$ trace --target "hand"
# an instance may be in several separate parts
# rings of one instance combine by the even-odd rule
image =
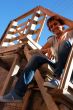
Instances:
[[[41,51],[40,49],[41,53],[46,54],[47,53],[47,49],[41,49]]]
[[[52,51],[50,47],[47,52],[47,55],[50,60],[52,59],[52,61],[55,57],[52,53]]]

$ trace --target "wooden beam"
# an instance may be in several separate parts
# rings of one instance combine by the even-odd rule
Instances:
[[[47,89],[43,86],[44,82],[44,81],[38,69],[35,74],[35,79],[37,83],[41,93],[46,105],[47,105],[48,110],[58,110],[58,108],[54,101],[52,97],[48,92],[47,94]]]
[[[65,67],[63,76],[62,77],[62,78],[59,88],[62,89],[64,88],[66,81],[68,73],[70,66],[73,56],[73,45],[72,48],[67,60]]]
[[[24,45],[22,44],[18,44],[16,45],[5,47],[0,48],[0,54],[1,54],[12,51],[17,50],[17,49],[22,47]]]
[[[29,99],[32,93],[32,90],[27,90],[23,99],[23,101],[22,110],[26,110],[27,107],[29,102]]]
[[[38,10],[38,7],[34,8],[26,13],[15,19],[13,20],[18,21],[24,18]]]
[[[1,38],[1,44],[0,42],[1,46],[4,41],[7,34],[7,33],[12,25],[14,21],[11,21],[8,25],[6,29]]]
[[[5,95],[4,94],[9,82],[9,80],[13,72],[15,66],[18,61],[18,55],[15,55],[15,57],[11,68],[9,72],[9,73],[6,78],[5,83],[2,90],[0,95],[3,96],[1,95]]]
[[[17,26],[17,28],[21,28],[20,27],[25,25],[32,20],[28,19],[27,21],[22,23]]]
[[[73,24],[73,20],[71,20],[60,15],[56,13],[51,11],[48,9],[41,6],[38,7],[39,9],[40,10],[49,16],[52,16],[56,15],[60,17],[64,20],[65,24],[68,25],[68,24],[71,25],[71,21]]]
[[[58,110],[58,108],[50,94],[48,93],[47,92],[46,88],[43,86],[44,82],[43,78],[42,78],[40,73],[39,70],[36,70],[35,77],[35,79],[39,88],[45,103],[48,109],[49,110]],[[27,47],[25,47],[24,50],[24,54],[25,54],[28,61],[29,61],[30,57],[31,59],[31,54],[30,56],[29,51]]]
[[[46,19],[47,15],[46,14],[42,20],[41,21],[43,22],[40,22],[41,24],[39,33],[37,33],[37,37],[35,39],[36,42],[38,42],[40,38],[41,33],[43,29]]]

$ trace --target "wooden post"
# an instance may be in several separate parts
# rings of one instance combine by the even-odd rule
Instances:
[[[35,77],[35,79],[39,88],[45,103],[47,106],[48,110],[58,110],[58,108],[53,99],[51,95],[47,93],[46,89],[43,85],[44,81],[39,71],[40,70],[36,70]],[[28,61],[29,61],[29,60],[31,57],[30,53],[29,55],[29,50],[26,46],[24,49],[24,54],[25,54]]]
[[[15,66],[18,60],[18,55],[15,55],[15,57],[11,68],[9,72],[5,81],[5,83],[0,95],[2,95],[0,96],[4,95],[6,89],[9,82],[9,80],[13,72]]]

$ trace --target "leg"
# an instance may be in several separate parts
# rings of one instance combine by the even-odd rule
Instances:
[[[22,71],[21,76],[20,76],[18,81],[17,82],[15,86],[15,90],[18,94],[19,95],[23,97],[25,92],[23,92],[27,90],[26,89],[28,85],[32,80],[34,76],[36,69],[38,69],[41,65],[45,63],[50,63],[48,64],[53,65],[54,68],[54,64],[50,61],[48,60],[46,56],[42,55],[34,55],[29,61],[26,66],[24,70]],[[22,91],[22,92],[21,93],[21,91]]]
[[[43,56],[38,55],[34,55],[30,60],[23,71],[22,72],[17,82],[16,83],[15,87],[14,87],[13,91],[12,91],[8,94],[2,97],[0,97],[0,101],[3,102],[8,102],[21,101],[21,100],[24,95],[28,85],[32,80],[34,76],[34,74],[37,68],[39,68],[42,64],[50,62],[49,60],[48,62],[48,60],[45,56],[41,55]]]
[[[24,75],[24,80],[25,84],[29,84],[33,78],[34,76],[35,70],[39,68],[42,64],[47,63],[54,68],[55,68],[55,64],[54,64],[49,60],[48,60],[46,56],[42,55],[34,55],[30,60],[23,71]]]
[[[59,47],[58,57],[58,61],[57,66],[58,64],[57,68],[56,68],[54,73],[56,73],[54,75],[59,78],[60,78],[62,71],[64,68],[68,57],[71,49],[71,43],[70,45],[69,41],[64,41]]]
[[[57,65],[57,66],[54,72],[54,77],[56,77],[49,82],[45,82],[44,85],[45,86],[53,88],[57,87],[60,83],[60,81],[58,79],[59,79],[62,73],[62,71],[64,68],[69,54],[71,49],[71,46],[69,42],[63,42],[59,48],[58,60]],[[59,78],[57,79],[55,78]]]

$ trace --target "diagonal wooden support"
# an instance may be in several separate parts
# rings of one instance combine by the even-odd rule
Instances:
[[[27,91],[24,97],[23,101],[22,110],[26,110],[28,105],[29,99],[30,95],[31,97],[32,91],[31,90],[27,90]]]
[[[35,80],[36,80],[38,86],[43,98],[45,103],[47,106],[48,110],[58,110],[58,108],[53,99],[51,95],[47,93],[47,91],[45,87],[43,85],[44,81],[39,71],[40,70],[36,70],[35,76]],[[28,61],[29,61],[29,60],[31,57],[30,53],[29,55],[29,51],[28,47],[25,47],[24,50],[24,54],[25,54]]]
[[[73,45],[72,48],[68,58],[65,66],[64,73],[62,77],[61,83],[59,88],[62,89],[66,88],[67,90],[67,87],[64,87],[69,84],[71,75],[71,72],[69,75],[69,71],[71,63],[73,59]]]
[[[58,108],[53,99],[49,93],[47,93],[47,89],[43,86],[44,81],[39,71],[40,70],[36,70],[35,77],[35,79],[37,83],[41,93],[46,105],[47,105],[48,110],[58,110]]]
[[[4,95],[5,91],[6,90],[11,76],[14,70],[16,63],[17,65],[18,59],[18,55],[16,55],[18,54],[14,55],[14,60],[10,70],[5,81],[5,83],[2,90],[0,95],[2,95],[0,96]]]

